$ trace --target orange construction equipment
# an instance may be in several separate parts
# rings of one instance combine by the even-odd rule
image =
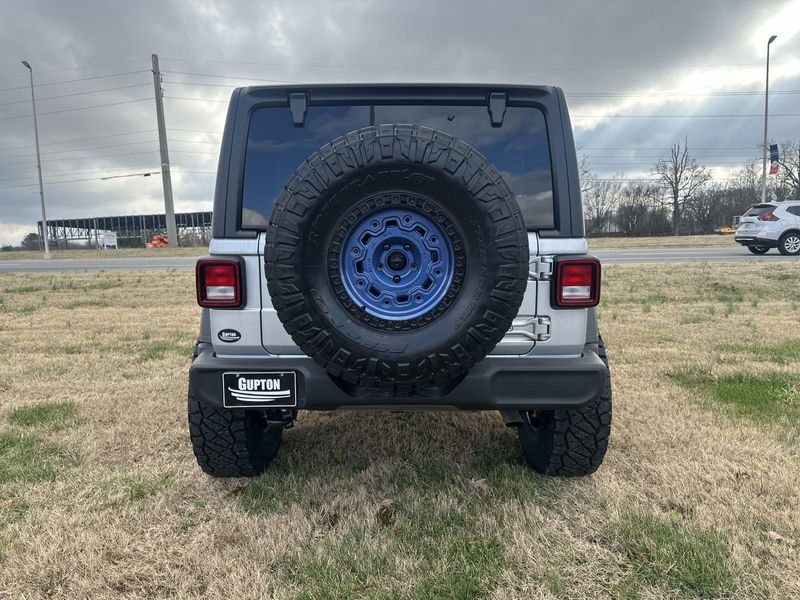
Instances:
[[[149,249],[152,248],[163,248],[168,247],[168,240],[167,236],[158,234],[153,234],[150,241],[145,243],[145,247]]]

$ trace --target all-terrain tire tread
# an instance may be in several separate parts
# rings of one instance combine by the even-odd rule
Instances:
[[[199,465],[204,472],[215,477],[249,477],[257,475],[264,471],[276,455],[282,439],[282,427],[268,426],[262,424],[257,413],[219,408],[204,404],[189,395],[188,402],[188,414],[190,437],[194,453]]]
[[[364,128],[332,141],[313,154],[301,165],[276,199],[266,236],[265,273],[273,305],[286,330],[302,351],[335,376],[353,384],[375,385],[398,384],[423,381],[429,383],[446,382],[466,372],[492,350],[509,329],[522,301],[527,282],[529,250],[524,223],[513,193],[497,169],[485,157],[463,142],[444,133],[420,126],[385,125]],[[304,293],[298,283],[303,267],[301,257],[303,225],[318,196],[326,187],[365,166],[398,159],[417,165],[437,165],[462,181],[478,200],[482,211],[490,217],[493,245],[504,261],[495,274],[497,283],[488,301],[474,311],[477,316],[472,328],[456,342],[413,362],[375,358],[368,352],[337,348],[326,323],[314,315],[311,295]]]
[[[541,446],[534,443],[534,434],[528,425],[523,424],[518,429],[525,460],[534,470],[546,475],[569,476],[581,476],[591,474],[598,469],[605,456],[611,431],[612,409],[612,395],[610,375],[607,375],[604,390],[598,398],[583,407],[572,409],[551,411],[552,419],[551,427],[546,433],[550,437],[545,445],[545,456]],[[604,343],[601,337],[593,349],[608,367],[608,361]]]

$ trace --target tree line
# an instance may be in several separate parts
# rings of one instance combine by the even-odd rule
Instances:
[[[687,138],[671,147],[668,157],[655,163],[651,170],[650,178],[644,180],[626,179],[622,173],[609,178],[595,175],[586,156],[580,158],[581,186],[587,233],[591,235],[613,234],[643,236],[711,233],[721,226],[730,225],[734,217],[743,215],[750,206],[761,201],[761,158],[754,158],[724,180],[715,180],[710,170],[691,155]],[[800,143],[786,142],[779,147],[779,170],[777,175],[768,176],[767,201],[800,200]]]

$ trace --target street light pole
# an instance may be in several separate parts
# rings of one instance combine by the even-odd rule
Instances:
[[[33,111],[37,164],[40,195],[42,218],[42,230],[41,234],[44,242],[44,259],[50,259],[51,255],[49,251],[48,231],[43,184],[38,131],[38,127],[34,86],[33,73],[30,63],[22,60],[22,64],[29,70]]]
[[[768,132],[768,108],[769,86],[769,75],[770,45],[778,37],[774,35],[769,38],[767,45],[766,72],[765,100],[764,123],[763,149],[762,170],[762,183],[761,202],[765,204],[767,193],[767,174]]]

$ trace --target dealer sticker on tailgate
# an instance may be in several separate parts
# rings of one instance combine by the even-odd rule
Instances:
[[[296,381],[296,372],[249,372],[245,373],[231,372],[224,372],[223,377],[223,406],[227,408],[252,407],[279,407],[277,408],[293,407],[297,406]]]

